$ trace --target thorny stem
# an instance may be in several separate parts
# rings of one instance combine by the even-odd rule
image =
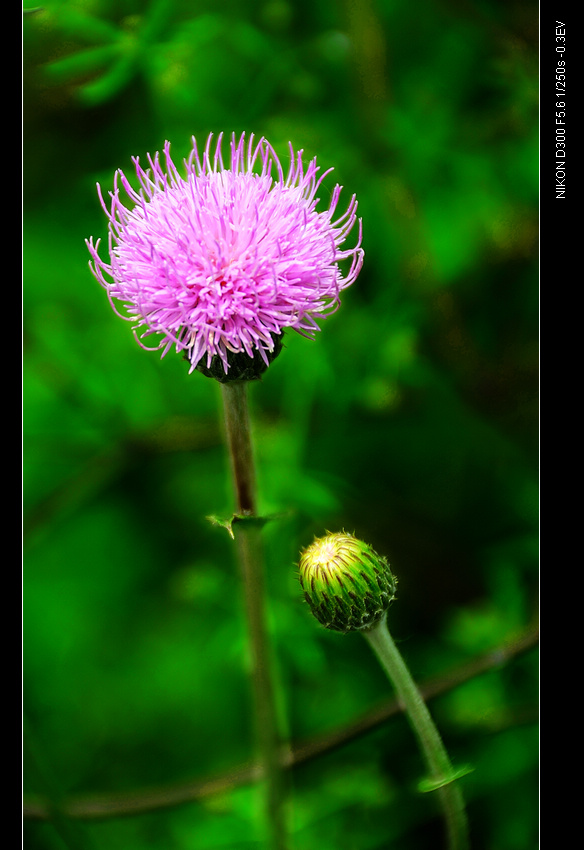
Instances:
[[[284,815],[284,777],[281,736],[279,732],[264,602],[263,555],[260,524],[248,522],[234,522],[233,527],[242,579],[250,646],[257,741],[265,786],[266,816],[273,850],[286,850],[286,831]],[[238,514],[251,517],[257,516],[255,474],[247,396],[247,382],[235,381],[221,385],[227,436]]]
[[[447,827],[449,850],[468,850],[468,830],[463,798],[459,785],[454,779],[454,771],[439,733],[419,691],[389,631],[385,617],[371,629],[362,633],[368,641],[393,684],[403,705],[411,725],[418,739],[430,773],[430,777],[436,784]]]

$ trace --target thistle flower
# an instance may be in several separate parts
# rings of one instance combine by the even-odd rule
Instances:
[[[281,347],[281,334],[289,327],[312,339],[321,321],[339,306],[340,292],[355,281],[363,263],[360,220],[355,247],[342,247],[356,220],[357,201],[353,195],[345,212],[333,220],[342,187],[334,187],[327,211],[317,212],[317,193],[330,170],[319,176],[315,158],[305,168],[301,152],[290,147],[291,162],[287,175],[268,141],[232,137],[230,163],[225,166],[221,151],[222,133],[213,149],[210,135],[201,158],[195,140],[182,177],[170,157],[170,144],[166,142],[163,155],[148,156],[148,169],[143,169],[136,156],[133,161],[140,188],[137,192],[121,170],[116,171],[108,208],[98,184],[98,194],[109,221],[109,263],[98,255],[100,240],[87,239],[92,273],[107,291],[114,311],[134,324],[134,332],[140,344],[153,333],[162,335],[154,349],[162,349],[162,357],[173,347],[188,358],[191,372],[197,368],[220,379],[235,369],[234,379],[240,376],[237,358],[252,359],[265,369]],[[126,207],[119,196],[122,188],[130,202]],[[339,263],[350,261],[344,277]],[[113,299],[121,303],[124,314],[118,312]]]
[[[315,540],[301,555],[299,566],[299,577],[305,598],[317,620],[327,628],[343,632],[372,628],[382,619],[395,595],[397,583],[386,560],[377,554],[370,546],[351,535],[343,532],[331,534]]]

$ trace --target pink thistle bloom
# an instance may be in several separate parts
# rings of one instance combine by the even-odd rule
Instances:
[[[315,158],[304,168],[301,150],[296,154],[290,144],[291,163],[286,176],[276,154],[267,141],[232,137],[230,164],[226,167],[221,156],[221,134],[212,153],[210,135],[201,159],[194,139],[184,178],[172,162],[169,142],[164,145],[164,167],[158,154],[148,158],[149,169],[141,168],[138,157],[132,158],[141,190],[135,191],[121,170],[116,172],[108,210],[98,183],[98,194],[109,221],[109,263],[98,255],[100,241],[87,240],[91,272],[107,291],[113,309],[133,324],[138,342],[152,334],[163,335],[155,349],[183,351],[191,363],[189,372],[218,356],[225,373],[229,372],[229,353],[260,354],[266,366],[285,328],[292,328],[311,339],[319,328],[318,322],[339,307],[340,292],[355,281],[363,264],[360,220],[356,247],[341,248],[356,221],[357,200],[353,196],[346,211],[333,221],[342,187],[334,187],[327,211],[317,212],[317,193],[327,172],[319,176]],[[120,183],[131,205],[125,207],[120,200]],[[114,299],[123,304],[124,316],[115,309]],[[349,259],[345,277],[338,265]]]

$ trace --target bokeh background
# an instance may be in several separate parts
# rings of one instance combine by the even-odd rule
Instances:
[[[326,530],[352,530],[388,557],[399,579],[399,598],[391,610],[391,629],[416,679],[436,675],[512,639],[532,625],[537,607],[538,7],[534,0],[301,0],[49,0],[24,17],[24,270],[23,315],[24,473],[24,632],[25,794],[131,792],[219,774],[252,757],[245,629],[232,542],[207,516],[229,514],[233,507],[222,435],[219,387],[172,354],[163,359],[140,349],[88,270],[85,237],[106,237],[106,220],[96,197],[96,181],[110,189],[114,170],[171,142],[176,162],[188,153],[191,136],[244,131],[268,138],[285,161],[289,142],[334,171],[322,185],[323,206],[336,181],[358,196],[366,258],[362,274],[314,342],[287,333],[286,349],[251,393],[263,511],[286,514],[265,528],[269,605],[283,711],[291,739],[327,734],[393,694],[363,639],[326,632],[313,621],[299,593],[295,564],[301,547]],[[406,720],[399,716],[377,730],[293,772],[289,803],[294,850],[436,850],[442,830],[431,800],[413,790],[424,769]],[[464,781],[475,850],[529,850],[537,846],[537,653],[533,651],[434,700],[431,708],[455,762],[475,767]],[[76,825],[59,833],[48,823],[24,821],[26,849],[201,850],[263,848],[261,814],[253,787],[244,785],[178,808]]]

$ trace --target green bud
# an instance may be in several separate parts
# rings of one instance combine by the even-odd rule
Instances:
[[[316,540],[301,554],[299,565],[300,581],[305,598],[317,620],[326,627],[341,632],[369,629],[381,620],[395,596],[397,583],[386,560],[375,552],[370,546],[346,532],[329,534]]]

